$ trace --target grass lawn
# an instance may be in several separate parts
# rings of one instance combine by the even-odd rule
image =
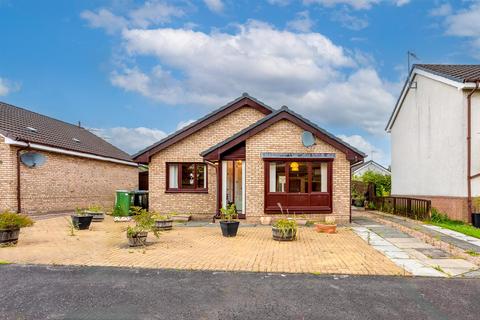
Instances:
[[[465,224],[463,222],[459,221],[454,221],[450,220],[450,221],[435,222],[431,221],[427,222],[430,224],[448,229],[455,231],[480,239],[480,228],[476,228],[471,225]]]

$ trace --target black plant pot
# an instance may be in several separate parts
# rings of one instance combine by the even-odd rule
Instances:
[[[475,227],[480,228],[480,213],[472,213],[472,225]]]
[[[92,221],[93,216],[91,215],[77,215],[73,214],[75,215],[71,215],[73,226],[74,224],[75,229],[81,230],[85,230],[89,229],[89,227]]]
[[[237,233],[240,221],[220,221],[221,231],[222,229],[222,235],[225,237],[235,237]]]
[[[19,236],[20,229],[11,229],[9,230],[0,230],[0,244],[16,244],[18,240]]]

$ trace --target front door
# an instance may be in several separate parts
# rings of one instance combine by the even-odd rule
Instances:
[[[239,214],[239,218],[245,218],[245,160],[226,160],[221,162],[222,164],[222,198],[221,205],[224,209],[228,204],[235,204],[237,210]]]

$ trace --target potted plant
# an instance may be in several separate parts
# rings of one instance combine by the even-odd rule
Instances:
[[[221,208],[221,219],[220,224],[223,236],[226,237],[235,237],[237,233],[240,221],[234,220],[238,217],[237,212],[235,205],[236,204],[230,204],[225,208]]]
[[[170,215],[153,214],[153,217],[155,221],[155,226],[153,227],[160,231],[171,230],[173,227],[173,220]]]
[[[321,223],[316,223],[315,226],[317,232],[322,233],[336,233],[336,226],[337,228],[335,217],[326,217],[325,220],[325,222]]]
[[[135,226],[127,228],[127,237],[129,244],[129,246],[133,247],[140,246],[145,246],[149,230],[152,231],[155,236],[159,238],[159,233],[155,226],[155,220],[153,214],[142,208],[133,218],[135,222]]]
[[[91,214],[93,216],[92,221],[95,222],[100,222],[104,220],[105,216],[105,212],[101,206],[91,206],[85,211],[87,214]]]
[[[273,224],[272,229],[272,231],[273,239],[279,241],[292,241],[296,239],[298,228],[297,222],[293,219],[279,219]]]
[[[77,208],[74,214],[71,215],[72,222],[76,230],[85,230],[89,229],[89,227],[92,221],[93,217],[93,215],[88,213],[84,210],[79,209]]]
[[[0,244],[16,244],[18,241],[20,229],[25,227],[29,227],[33,225],[34,221],[27,216],[7,211],[0,213]]]

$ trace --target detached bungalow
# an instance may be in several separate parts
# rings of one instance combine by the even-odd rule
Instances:
[[[92,205],[113,206],[116,189],[135,189],[138,184],[138,172],[137,165],[130,156],[84,128],[4,103],[0,103],[0,211],[9,210],[26,213],[39,213],[61,211],[87,207]]]
[[[255,220],[262,216],[280,213],[278,203],[291,213],[310,215],[316,219],[322,219],[329,214],[341,222],[348,222],[350,218],[350,165],[363,161],[364,154],[286,107],[275,110],[247,94],[242,96],[193,123],[134,155],[134,161],[149,164],[149,201],[150,209],[164,213],[189,213],[206,216],[218,215],[220,209],[230,203],[235,204],[241,218]]]

